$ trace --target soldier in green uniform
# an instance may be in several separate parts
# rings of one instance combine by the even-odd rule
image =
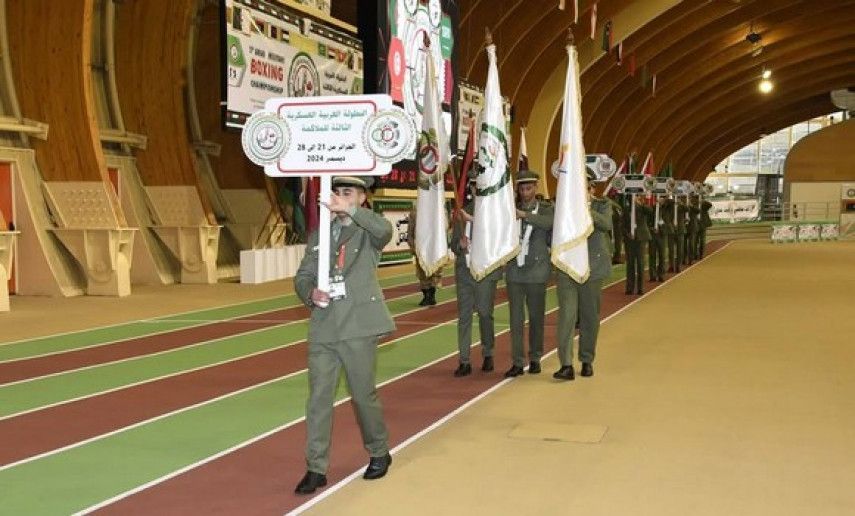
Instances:
[[[688,209],[688,221],[687,228],[688,238],[687,253],[690,266],[694,261],[698,259],[698,241],[699,219],[700,210],[699,210],[697,197],[692,197]]]
[[[506,265],[505,273],[509,303],[513,366],[503,376],[508,377],[523,375],[525,366],[524,341],[525,312],[528,308],[529,326],[529,374],[541,373],[540,361],[543,351],[546,284],[551,273],[549,242],[555,209],[550,203],[535,198],[539,176],[535,172],[521,171],[516,179],[517,193],[517,218],[521,220],[520,245],[521,252]]]
[[[707,230],[712,224],[712,223],[709,213],[712,205],[708,200],[704,199],[700,206],[700,217],[698,235],[698,246],[697,255],[699,259],[703,258],[706,244],[706,234]]]
[[[635,195],[635,202],[635,232],[632,227],[632,205],[625,205],[623,217],[624,240],[626,247],[627,260],[626,295],[643,294],[644,262],[644,256],[646,252],[646,246],[651,239],[648,223],[648,219],[652,216],[649,209],[645,204],[644,195]],[[632,196],[627,196],[632,204]]]
[[[388,220],[368,209],[360,207],[366,199],[366,191],[372,181],[371,177],[338,177],[333,180],[334,191],[328,206],[335,216],[331,225],[330,256],[318,256],[318,233],[314,232],[309,238],[306,253],[296,274],[294,283],[297,294],[311,312],[308,340],[308,370],[309,392],[306,417],[307,433],[307,473],[294,490],[299,494],[308,494],[325,485],[332,424],[333,405],[340,372],[343,367],[356,412],[364,445],[371,459],[363,477],[370,480],[385,476],[391,462],[387,441],[388,436],[375,384],[375,362],[379,338],[394,331],[395,325],[385,304],[376,273],[381,250],[391,239],[393,230]],[[329,293],[317,289],[318,262],[322,259],[330,261],[330,284]]]
[[[660,200],[660,215],[663,221],[663,233],[666,237],[666,242],[668,258],[668,267],[667,272],[671,273],[678,272],[680,269],[677,254],[678,241],[677,228],[675,224],[675,203],[672,197],[662,197]]]
[[[408,221],[408,225],[407,240],[414,257],[414,263],[417,277],[419,281],[421,291],[423,295],[423,299],[419,302],[419,306],[429,306],[436,305],[436,288],[441,285],[442,277],[442,270],[440,269],[430,276],[426,276],[420,264],[415,252],[416,212],[415,204],[409,214]]]
[[[649,271],[649,278],[651,282],[660,282],[664,281],[665,259],[665,250],[667,238],[664,227],[664,221],[662,215],[660,202],[660,208],[657,219],[656,208],[650,209],[650,215],[648,219],[648,228],[651,234],[651,240],[649,244],[649,251],[648,255],[649,261],[648,265]],[[655,201],[659,204],[659,198]]]
[[[686,241],[687,237],[686,226],[686,222],[688,210],[686,203],[682,200],[679,199],[675,201],[677,206],[677,223],[675,227],[676,231],[677,258],[675,272],[680,272],[681,266],[687,264]]]
[[[459,366],[454,372],[455,377],[471,375],[470,352],[472,341],[471,331],[473,312],[477,311],[478,315],[483,360],[481,370],[485,372],[494,371],[493,351],[495,338],[493,310],[497,284],[502,276],[502,269],[498,268],[480,281],[475,281],[471,274],[468,261],[472,218],[474,211],[474,201],[469,200],[461,213],[463,220],[454,222],[449,247],[455,255],[455,276],[457,293]],[[474,190],[475,180],[469,182],[470,189]]]
[[[573,380],[575,375],[572,363],[572,352],[573,340],[577,319],[580,333],[578,358],[582,364],[581,375],[585,377],[593,375],[593,364],[600,321],[600,310],[603,280],[611,273],[611,258],[608,241],[612,228],[611,205],[609,201],[594,196],[593,174],[588,173],[589,186],[590,208],[594,229],[587,241],[590,269],[590,275],[584,283],[578,283],[563,271],[557,270],[557,286],[559,307],[558,340],[558,352],[561,368],[553,374],[554,378],[561,380]]]
[[[612,249],[612,264],[618,264],[625,263],[622,257],[623,251],[623,239],[622,212],[623,195],[617,195],[617,200],[612,198],[607,197],[612,209],[612,229],[611,233]]]

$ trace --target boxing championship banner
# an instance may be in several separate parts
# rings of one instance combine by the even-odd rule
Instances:
[[[303,97],[362,94],[363,88],[363,54],[360,40],[347,34],[302,17],[276,4],[257,0],[225,0],[224,26],[225,36],[226,113],[225,122],[227,126],[242,127],[249,115],[263,108],[268,99],[278,97]]]

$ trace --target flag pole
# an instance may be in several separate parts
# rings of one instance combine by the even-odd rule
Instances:
[[[329,262],[331,239],[330,228],[331,230],[331,213],[328,207],[330,201],[332,188],[332,179],[330,174],[322,174],[320,180],[320,208],[318,232],[319,239],[318,252],[318,266],[317,289],[323,292],[329,292],[330,288],[329,277]],[[316,302],[316,304],[322,308],[326,307],[327,303]]]

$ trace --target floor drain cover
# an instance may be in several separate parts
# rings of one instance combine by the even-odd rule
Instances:
[[[528,422],[519,424],[510,431],[509,437],[514,439],[550,441],[554,442],[597,443],[601,442],[607,431],[607,427],[600,425],[578,424],[563,424]]]

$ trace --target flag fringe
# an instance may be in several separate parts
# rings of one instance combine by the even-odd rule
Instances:
[[[517,256],[521,249],[518,243],[511,251],[497,260],[496,262],[479,274],[474,271],[470,267],[469,271],[475,281],[480,281],[488,276],[498,269],[505,266],[509,261]]]

